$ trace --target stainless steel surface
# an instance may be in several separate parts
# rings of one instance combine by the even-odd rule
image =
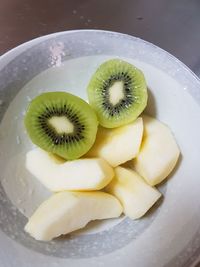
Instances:
[[[142,38],[155,44],[168,51],[177,57],[198,74],[200,74],[200,0],[150,0],[101,0],[103,1],[95,0],[45,0],[41,1],[25,0],[1,0],[0,9],[0,55],[8,50],[26,41],[39,36],[58,31],[87,28],[96,29],[106,29],[130,34]]]

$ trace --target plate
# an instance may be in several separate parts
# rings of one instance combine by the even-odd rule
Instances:
[[[56,33],[36,39],[15,48],[0,58],[0,167],[1,171],[0,180],[0,266],[10,267],[14,266],[29,267],[58,266],[83,267],[88,266],[133,267],[189,266],[197,261],[200,248],[200,200],[200,181],[199,177],[200,169],[200,126],[200,83],[197,77],[180,61],[165,51],[152,44],[137,38],[119,33],[95,30],[79,30]],[[181,150],[181,157],[177,167],[167,182],[159,186],[164,195],[164,200],[158,203],[156,207],[141,220],[132,221],[124,217],[119,219],[102,222],[92,223],[84,230],[76,232],[65,238],[61,238],[47,243],[35,241],[22,230],[28,218],[39,204],[51,194],[27,172],[24,166],[26,152],[33,147],[25,132],[23,118],[27,106],[32,98],[42,92],[55,90],[68,91],[76,95],[86,98],[86,87],[91,75],[101,62],[111,58],[121,58],[126,60],[142,70],[147,81],[149,92],[149,99],[147,108],[145,112],[156,117],[170,126],[176,138]]]

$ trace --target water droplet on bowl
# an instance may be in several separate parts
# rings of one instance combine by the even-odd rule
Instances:
[[[21,144],[21,140],[19,136],[17,134],[16,139],[16,141],[18,145]]]
[[[28,96],[26,97],[28,102],[31,102],[31,100],[30,96]]]
[[[34,191],[33,189],[29,189],[28,193],[30,196],[33,195]]]

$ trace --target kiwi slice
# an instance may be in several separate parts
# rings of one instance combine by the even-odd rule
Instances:
[[[96,137],[98,123],[96,115],[88,103],[78,97],[68,93],[62,92],[47,92],[49,93],[44,93],[35,98],[29,105],[25,118],[25,125],[28,133],[33,143],[37,145],[41,148],[49,152],[51,152],[65,159],[76,159],[82,156],[90,149],[94,142]]]
[[[134,66],[122,60],[118,59],[113,59],[108,61],[107,61],[101,65],[94,74],[91,79],[88,86],[88,92],[89,102],[95,111],[97,115],[100,124],[107,128],[113,128],[118,127],[131,122],[135,120],[142,112],[146,106],[147,102],[147,88],[144,76],[142,72]]]

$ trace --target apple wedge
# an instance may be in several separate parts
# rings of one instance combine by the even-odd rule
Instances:
[[[65,191],[65,192],[56,193],[47,200],[43,202],[31,217],[25,227],[25,231],[29,233],[33,237],[37,240],[46,241],[52,240],[52,239],[61,235],[67,234],[82,228],[87,225],[87,223],[93,220],[105,219],[119,217],[122,212],[122,208],[120,202],[113,196],[109,194],[102,192],[69,192]]]
[[[105,160],[100,158],[86,159],[80,159],[66,162],[61,159],[50,154],[39,148],[37,148],[28,152],[26,156],[26,167],[32,175],[33,175],[45,186],[50,190],[55,192],[59,191],[70,190],[84,191],[91,190],[99,190],[106,186],[110,182],[114,175],[114,171]]]
[[[109,185],[104,189],[109,193],[113,195],[118,198],[122,205],[124,214],[133,219],[137,219],[143,216],[155,203],[161,196],[161,193],[156,189],[145,183],[145,182],[137,173],[130,169],[127,169],[119,166],[115,168],[115,176]]]
[[[180,155],[180,151],[178,146],[173,135],[170,130],[166,125],[155,119],[151,117],[145,115],[143,116],[144,128],[144,135],[142,144],[140,152],[137,156],[133,161],[134,169],[151,185],[155,185],[163,181],[170,173],[174,168]]]
[[[134,121],[134,122],[124,126],[118,128],[108,129],[99,126],[99,128],[94,146],[91,149],[86,155],[90,157],[101,157],[105,159],[110,165],[114,167],[126,162],[136,157],[139,151],[142,139],[143,133],[143,122],[141,117]]]

